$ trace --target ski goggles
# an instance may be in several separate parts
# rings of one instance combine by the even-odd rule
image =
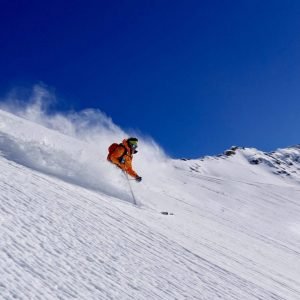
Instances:
[[[136,147],[137,149],[138,144],[137,146],[137,141],[130,141],[129,144],[131,147],[135,149]]]

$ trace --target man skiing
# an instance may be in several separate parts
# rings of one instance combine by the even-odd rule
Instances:
[[[137,182],[139,182],[143,179],[132,169],[132,164],[133,154],[135,154],[139,151],[135,150],[137,149],[138,138],[131,137],[127,139],[122,140],[124,141],[123,142],[119,144],[115,143],[110,146],[108,150],[109,152],[108,157],[107,155],[107,160],[116,165],[120,168],[125,172],[131,176],[134,177]]]

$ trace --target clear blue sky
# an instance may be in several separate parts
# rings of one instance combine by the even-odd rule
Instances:
[[[40,81],[55,89],[60,101],[57,108],[63,110],[69,109],[99,108],[113,118],[114,122],[124,128],[134,128],[151,136],[173,157],[197,157],[207,154],[216,154],[233,145],[252,146],[266,151],[300,142],[300,0],[283,0],[189,1],[140,0],[136,1],[76,1],[58,1],[2,0],[0,4],[0,92],[2,96],[12,88],[18,86],[29,87]]]

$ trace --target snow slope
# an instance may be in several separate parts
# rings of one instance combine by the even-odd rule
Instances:
[[[157,153],[155,148],[140,146],[140,152],[136,159],[136,168],[143,177],[143,183],[130,182],[138,201],[138,207],[133,206],[128,184],[122,174],[106,162],[105,143],[91,142],[58,132],[0,110],[0,299],[239,299],[300,299],[300,147],[296,146],[269,153],[247,148],[235,148],[230,154],[191,160],[173,160]],[[163,216],[159,212],[165,210],[172,211],[175,215]]]

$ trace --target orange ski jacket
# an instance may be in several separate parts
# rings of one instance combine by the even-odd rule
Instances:
[[[116,148],[110,155],[110,161],[119,167],[131,176],[135,178],[138,176],[136,172],[132,169],[132,164],[133,154],[131,148],[129,147],[126,139],[124,139],[122,143],[118,146]],[[120,162],[121,157],[124,162],[125,163]]]

